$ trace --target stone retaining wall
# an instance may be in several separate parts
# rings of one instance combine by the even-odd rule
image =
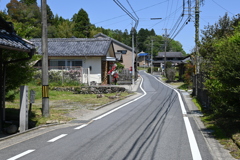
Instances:
[[[51,87],[50,90],[61,91],[68,91],[72,92],[76,94],[102,94],[113,93],[124,92],[127,90],[123,87],[119,87],[105,86],[91,86],[87,87]]]

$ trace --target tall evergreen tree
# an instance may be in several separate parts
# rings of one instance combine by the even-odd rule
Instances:
[[[28,6],[33,4],[37,4],[37,0],[20,0],[19,2],[26,4]]]
[[[74,31],[74,36],[77,37],[82,38],[86,37],[86,38],[90,36],[90,21],[87,13],[84,9],[80,9],[78,13],[73,15],[72,20],[75,24]]]

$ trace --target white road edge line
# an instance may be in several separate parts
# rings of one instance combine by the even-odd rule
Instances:
[[[31,153],[31,152],[35,151],[33,148],[32,150],[28,150],[13,157],[6,160],[16,160],[26,155]]]
[[[67,134],[62,134],[46,142],[54,142],[60,139],[61,138],[65,137]]]
[[[87,126],[89,124],[84,124],[80,126],[75,128],[74,129],[78,130]]]
[[[118,110],[122,108],[131,103],[133,103],[133,102],[138,100],[143,97],[147,94],[143,89],[142,87],[143,79],[142,80],[140,86],[141,90],[145,93],[139,97],[137,97],[137,98],[122,105],[104,114],[100,116],[93,119],[94,121],[95,119],[95,121],[100,119]]]
[[[193,159],[194,160],[202,160],[202,158],[199,150],[198,145],[196,141],[196,139],[193,131],[188,117],[183,117],[187,133],[189,142],[190,144],[191,151]],[[187,114],[184,104],[182,100],[182,98],[179,92],[175,89],[170,86],[169,86],[165,84],[155,77],[156,81],[157,80],[166,86],[172,89],[177,93],[179,100],[183,116]]]

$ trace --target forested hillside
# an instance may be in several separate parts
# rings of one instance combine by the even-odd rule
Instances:
[[[123,30],[117,30],[107,29],[100,26],[95,26],[93,23],[92,25],[87,12],[83,8],[79,8],[79,11],[73,15],[71,19],[65,19],[56,13],[54,14],[51,10],[51,6],[47,5],[48,23],[48,38],[69,38],[73,37],[82,38],[91,38],[98,33],[102,33],[123,43],[129,46],[132,46],[132,33],[127,29]],[[27,39],[36,38],[41,38],[41,11],[40,4],[37,4],[37,0],[11,0],[7,5],[5,10],[0,12],[0,14],[6,21],[13,22],[17,35]],[[150,53],[151,51],[151,44],[153,39],[153,54],[155,55],[159,52],[164,51],[164,37],[160,35],[156,35],[155,31],[142,28],[134,32],[136,52],[140,52],[142,51]],[[172,40],[169,40],[167,51],[174,51],[181,52],[185,53],[180,42]]]

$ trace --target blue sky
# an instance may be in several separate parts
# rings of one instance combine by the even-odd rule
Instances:
[[[174,34],[174,27],[179,19],[183,11],[183,0],[128,0],[131,5],[131,7],[127,4],[127,0],[118,0],[122,5],[134,15],[136,15],[132,12],[131,8],[132,7],[136,14],[139,19],[139,23],[137,29],[143,28],[151,30],[153,28],[158,35],[162,35],[166,32],[162,29],[167,29],[168,33],[171,33],[169,36],[180,42],[183,46],[184,50],[189,54],[195,45],[194,39],[195,35],[194,21],[194,17],[192,17],[190,22],[176,35]],[[64,18],[69,19],[82,8],[87,12],[91,23],[97,26],[102,27],[108,29],[118,29],[124,31],[126,28],[129,32],[135,23],[113,0],[46,0],[51,9],[53,13],[63,17]],[[209,24],[211,25],[218,21],[220,17],[222,17],[227,12],[230,17],[240,13],[239,7],[240,5],[240,0],[205,0],[205,4],[202,6],[200,6],[200,31],[205,26]],[[0,10],[4,9],[6,5],[11,0],[0,0]],[[182,20],[183,23],[188,17],[187,5],[186,3],[185,15]],[[195,0],[192,0],[192,14],[194,11]],[[150,18],[162,18],[162,20],[150,20]],[[37,0],[39,6],[41,1]],[[179,26],[181,29],[182,23]],[[188,0],[185,0],[187,4]],[[177,30],[175,33],[179,32]]]

